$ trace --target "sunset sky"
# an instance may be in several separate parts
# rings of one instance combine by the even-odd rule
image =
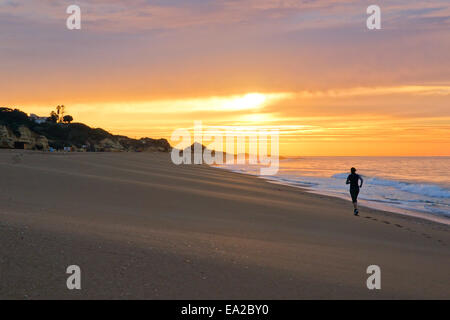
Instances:
[[[237,126],[280,129],[280,154],[290,155],[450,155],[450,2],[446,0],[425,1],[407,0],[392,1],[270,0],[91,0],[87,1],[39,0],[0,0],[0,107],[17,107],[26,112],[47,115],[59,104],[63,104],[76,121],[132,137],[170,138],[174,129],[194,127],[194,120],[201,120],[205,126]],[[66,7],[72,4],[80,5],[82,12],[82,30],[66,29]],[[381,30],[367,30],[366,25],[366,7],[377,3],[381,8]]]

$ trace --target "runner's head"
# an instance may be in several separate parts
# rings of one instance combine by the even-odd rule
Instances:
[[[356,170],[353,166],[351,169],[351,173],[353,174],[357,171]]]

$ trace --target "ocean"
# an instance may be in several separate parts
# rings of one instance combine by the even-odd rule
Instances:
[[[272,182],[303,188],[315,193],[338,197],[350,200],[349,187],[345,183],[351,167],[355,167],[364,180],[364,185],[360,192],[359,199],[360,204],[370,207],[404,214],[417,216],[427,219],[450,224],[450,157],[294,157],[280,160],[278,173],[273,176],[260,176]],[[219,167],[237,172],[254,175],[259,175],[260,165],[234,165],[220,165]]]

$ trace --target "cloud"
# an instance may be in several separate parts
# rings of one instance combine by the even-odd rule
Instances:
[[[298,29],[315,27],[320,28],[327,26],[343,26],[347,24],[365,19],[365,7],[371,3],[367,1],[346,0],[342,1],[320,0],[315,1],[301,0],[227,0],[205,1],[185,0],[165,1],[127,0],[80,0],[75,2],[82,8],[84,25],[91,30],[106,32],[139,32],[153,30],[169,30],[183,28],[201,27],[222,25],[249,24],[261,25],[269,22],[276,23],[275,29],[283,26]],[[405,20],[409,23],[428,24],[431,18],[438,18],[442,21],[448,21],[449,9],[448,1],[442,0],[431,1],[426,3],[416,0],[408,1],[404,0],[393,3],[389,1],[380,1],[383,17],[387,18],[394,28],[402,25]],[[0,4],[0,16],[10,15],[16,18],[44,24],[58,22],[66,17],[65,8],[69,5],[73,4],[73,0],[43,0],[36,2],[25,0],[2,0]]]
[[[322,91],[355,87],[392,87],[449,83],[450,30],[446,25],[450,11],[448,1],[438,0],[425,2],[416,0],[380,1],[382,12],[382,30],[373,33],[365,28],[366,8],[370,1],[235,0],[202,1],[198,0],[162,0],[156,1],[134,0],[82,0],[76,1],[82,8],[82,31],[72,31],[65,29],[66,7],[75,1],[65,0],[52,1],[2,0],[0,6],[0,59],[2,73],[9,76],[0,78],[1,103],[18,104],[33,101],[37,103],[53,103],[116,100],[146,100],[192,96],[228,95],[245,92],[279,92]]]

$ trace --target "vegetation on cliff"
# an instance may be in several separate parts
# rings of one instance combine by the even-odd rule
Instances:
[[[37,121],[18,109],[4,108],[0,108],[0,124],[3,128],[4,136],[0,137],[0,146],[6,147],[10,147],[18,141],[20,142],[24,132],[23,128],[27,128],[35,137],[45,137],[48,141],[48,146],[58,150],[67,147],[89,151],[156,151],[167,152],[171,150],[171,146],[166,139],[153,139],[149,138],[133,139],[124,136],[114,135],[100,128],[92,128],[82,123],[73,123],[73,117],[60,113],[52,112],[48,118],[41,121]],[[12,140],[7,143],[1,139],[5,139]],[[29,149],[35,149],[32,145]]]

